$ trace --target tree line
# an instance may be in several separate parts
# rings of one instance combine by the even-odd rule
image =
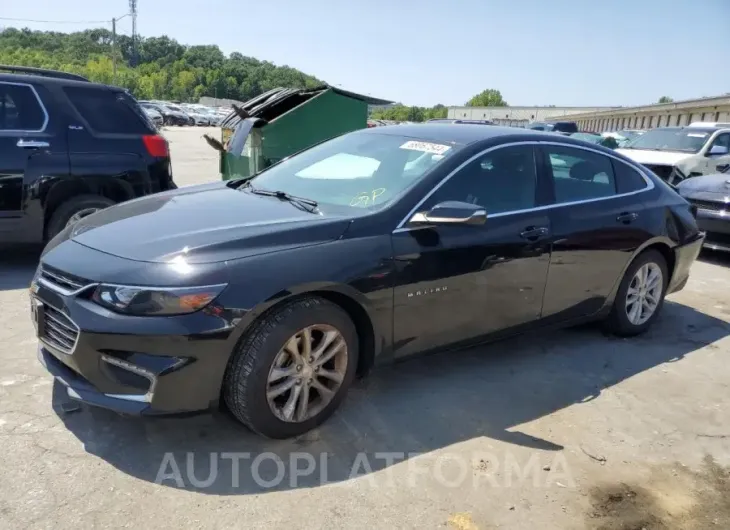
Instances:
[[[201,96],[206,96],[244,101],[276,87],[312,88],[324,84],[321,80],[288,66],[280,66],[235,52],[227,56],[215,45],[186,46],[169,37],[138,37],[135,48],[131,36],[118,34],[115,43],[111,30],[100,28],[68,33],[10,28],[0,29],[0,64],[18,65],[52,69],[83,75],[92,81],[125,87],[138,99],[153,99],[183,101],[197,101]],[[392,107],[375,111],[371,117],[378,119],[417,122],[447,117],[447,107],[441,104],[429,108],[397,104]],[[508,106],[498,90],[488,89],[468,100],[467,106]]]
[[[309,88],[324,84],[319,79],[288,66],[279,66],[234,52],[227,56],[215,45],[185,46],[166,36],[144,38],[138,37],[134,54],[132,38],[126,35],[117,35],[114,48],[112,31],[101,28],[72,33],[66,33],[7,28],[0,31],[0,64],[18,65],[54,69],[83,75],[93,81],[125,87],[138,99],[154,99],[184,101],[196,101],[202,96],[234,99],[244,101],[276,87],[292,87]],[[117,64],[115,77],[113,57]]]
[[[430,107],[407,106],[402,104],[398,104],[391,107],[377,110],[372,113],[371,117],[375,119],[399,121],[407,121],[418,122],[447,117],[447,107],[441,104]],[[476,107],[485,107],[492,106],[505,107],[509,105],[505,102],[499,90],[493,89],[487,89],[474,96],[465,103],[465,106]]]

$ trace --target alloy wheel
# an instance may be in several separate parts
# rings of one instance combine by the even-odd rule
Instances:
[[[626,297],[626,313],[629,321],[634,325],[639,326],[648,321],[655,312],[661,300],[663,285],[663,276],[661,268],[655,262],[649,262],[640,267],[636,272],[629,285]]]
[[[81,210],[80,210],[71,216],[67,222],[66,226],[72,225],[84,218],[100,210],[100,208],[86,208]]]
[[[302,329],[289,338],[276,356],[268,374],[266,393],[270,409],[279,419],[287,422],[300,423],[312,418],[321,412],[332,400],[341,386],[346,374],[348,359],[348,349],[345,339],[335,327],[323,324],[317,324]]]

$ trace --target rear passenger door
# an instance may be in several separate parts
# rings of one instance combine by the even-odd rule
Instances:
[[[112,188],[112,178],[117,182],[126,182],[124,189],[114,186],[113,199],[117,202],[161,190],[160,180],[169,178],[169,160],[158,161],[148,155],[143,140],[143,136],[156,134],[154,127],[141,110],[135,109],[136,102],[121,91],[95,86],[71,85],[63,87],[63,91],[78,115],[69,127],[69,148],[72,173],[85,178],[93,190],[104,186]],[[165,164],[165,168],[157,168],[158,163]]]
[[[540,150],[544,176],[552,185],[554,207],[549,209],[553,240],[553,244],[543,307],[543,318],[549,321],[561,321],[592,314],[600,310],[634,251],[651,236],[648,230],[648,217],[644,215],[641,190],[649,187],[649,182],[630,165],[596,150],[563,144],[542,143]]]

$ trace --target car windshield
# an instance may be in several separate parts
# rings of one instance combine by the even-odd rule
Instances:
[[[172,110],[182,112],[182,110],[180,107],[173,105],[168,104],[167,107],[168,108]]]
[[[294,196],[311,199],[321,204],[371,209],[381,208],[417,182],[432,168],[458,151],[459,147],[445,143],[421,140],[400,135],[354,132],[332,139],[285,160],[265,170],[251,180],[252,187],[275,191],[282,191]]]
[[[638,136],[626,146],[633,149],[641,149],[661,151],[672,151],[692,153],[698,153],[703,146],[711,136],[711,132],[697,129],[685,128],[675,129],[671,128],[665,129],[655,129],[647,131],[646,133]]]

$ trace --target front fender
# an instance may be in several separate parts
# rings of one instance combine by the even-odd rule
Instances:
[[[234,310],[238,315],[232,336],[237,342],[256,320],[273,307],[293,298],[309,294],[319,294],[341,305],[350,313],[353,308],[366,316],[372,328],[375,352],[376,356],[392,345],[393,274],[390,239],[387,235],[363,238],[339,240],[291,250],[260,255],[229,262],[230,277],[234,279],[220,299],[221,305]]]

